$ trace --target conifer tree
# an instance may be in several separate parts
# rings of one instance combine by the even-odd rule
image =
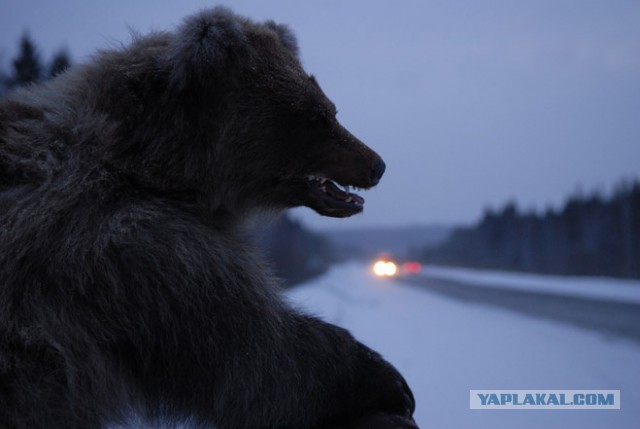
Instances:
[[[65,71],[69,67],[71,63],[68,52],[64,49],[60,49],[54,56],[50,65],[49,70],[49,77],[54,77],[59,74]]]
[[[20,40],[20,50],[18,55],[13,62],[13,74],[10,78],[10,82],[11,86],[19,86],[28,84],[39,80],[41,76],[42,67],[38,53],[34,44],[27,33],[25,33]]]

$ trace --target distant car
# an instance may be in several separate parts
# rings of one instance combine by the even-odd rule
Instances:
[[[420,262],[416,261],[407,261],[402,264],[402,271],[407,274],[416,274],[420,273],[422,269],[422,265]]]
[[[415,261],[407,261],[401,264],[394,261],[387,255],[377,257],[372,267],[374,274],[379,277],[393,277],[399,275],[414,275],[420,273],[422,269],[422,263]]]
[[[373,271],[376,276],[383,277],[391,277],[396,275],[398,271],[397,265],[395,262],[385,259],[377,259],[373,266]]]

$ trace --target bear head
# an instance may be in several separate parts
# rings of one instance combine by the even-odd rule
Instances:
[[[383,160],[336,121],[336,108],[323,92],[314,77],[303,70],[299,59],[296,39],[287,27],[272,22],[258,23],[236,16],[225,8],[217,7],[188,17],[175,32],[136,37],[132,45],[120,51],[103,53],[99,60],[100,76],[96,76],[99,109],[116,119],[116,136],[107,161],[118,170],[135,178],[147,186],[193,194],[212,212],[224,211],[236,215],[257,210],[277,210],[298,206],[308,206],[323,216],[346,217],[363,211],[364,199],[350,191],[351,187],[366,189],[377,184],[386,168]]]

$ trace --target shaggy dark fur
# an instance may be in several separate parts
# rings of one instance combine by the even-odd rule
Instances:
[[[217,426],[222,429],[387,428],[412,427],[413,397],[402,377],[376,353],[359,343],[346,331],[291,309],[277,296],[277,285],[245,239],[242,226],[253,213],[306,205],[326,216],[349,216],[362,210],[362,200],[328,182],[308,179],[309,175],[326,177],[340,184],[366,188],[376,185],[385,167],[379,157],[345,130],[335,119],[335,107],[300,66],[295,39],[287,28],[273,23],[257,24],[217,7],[189,17],[175,33],[159,33],[139,38],[122,50],[100,52],[91,63],[79,66],[47,84],[15,92],[0,102],[0,428],[97,428],[126,419],[133,412]]]

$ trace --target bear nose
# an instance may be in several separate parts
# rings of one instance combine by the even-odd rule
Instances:
[[[383,159],[378,159],[378,160],[374,165],[371,172],[371,178],[372,186],[374,186],[378,184],[385,171],[386,167],[385,163],[381,160]]]

